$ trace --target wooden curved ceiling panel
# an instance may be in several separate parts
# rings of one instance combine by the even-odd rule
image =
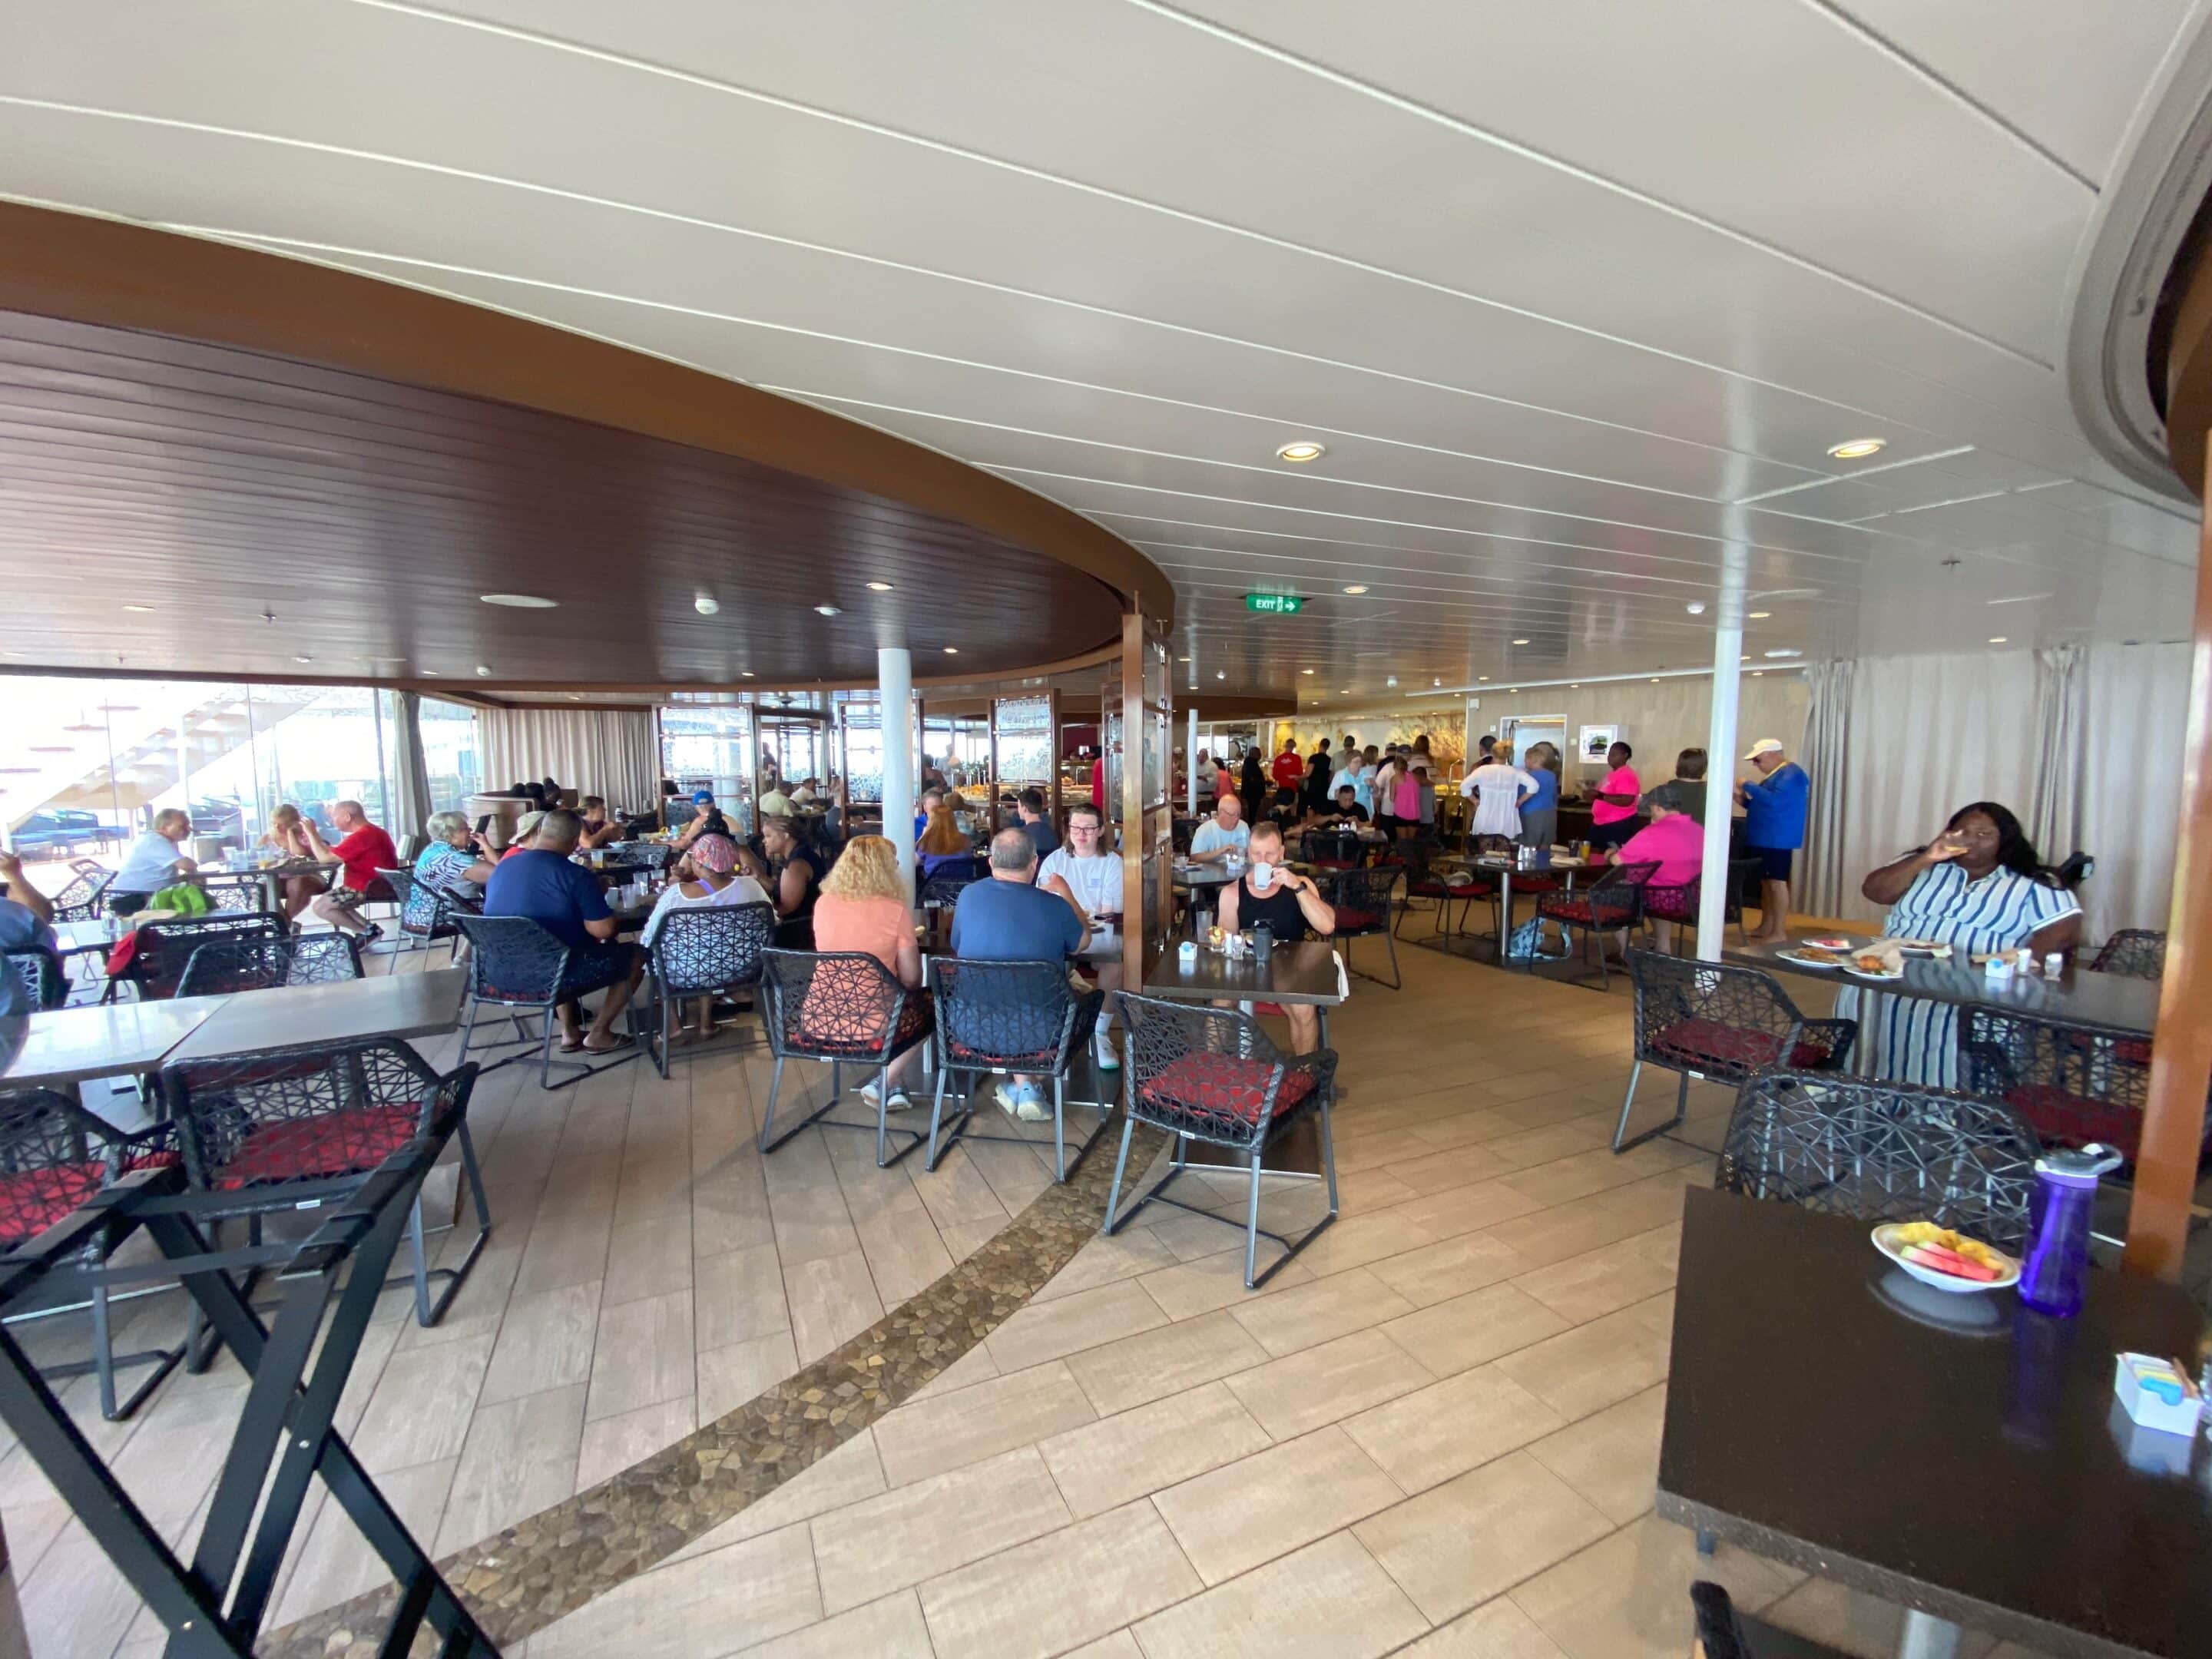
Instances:
[[[283,258],[37,210],[0,209],[0,553],[16,601],[0,617],[5,665],[459,683],[520,688],[872,681],[878,645],[909,643],[920,672],[1004,673],[1083,655],[1117,639],[1124,592],[1164,608],[1167,584],[1141,555],[1068,510],[905,441],[723,380],[500,314]],[[487,592],[542,595],[558,608],[517,611],[481,603]]]

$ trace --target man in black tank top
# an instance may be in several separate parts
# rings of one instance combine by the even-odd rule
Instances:
[[[1281,830],[1273,822],[1263,821],[1252,828],[1248,854],[1251,866],[1241,879],[1223,890],[1219,900],[1219,926],[1234,932],[1267,924],[1277,943],[1296,942],[1311,936],[1327,937],[1334,932],[1334,913],[1310,879],[1283,866],[1284,846]],[[1319,1047],[1319,1014],[1311,1005],[1282,1005],[1291,1029],[1293,1053],[1310,1053]]]

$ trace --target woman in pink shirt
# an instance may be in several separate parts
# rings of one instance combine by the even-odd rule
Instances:
[[[1633,750],[1626,742],[1616,742],[1608,749],[1607,759],[1608,772],[1599,786],[1591,808],[1592,830],[1589,840],[1595,848],[1612,848],[1620,846],[1641,828],[1637,822],[1640,781],[1630,764]]]
[[[849,841],[829,877],[823,881],[813,914],[815,948],[820,953],[863,952],[873,956],[904,985],[917,988],[923,983],[923,966],[902,877],[891,842],[878,836],[859,836]],[[908,1110],[913,1103],[903,1084],[912,1077],[923,1050],[918,1045],[903,1054],[890,1068],[890,1110]],[[830,985],[823,989],[825,1007],[850,994],[850,986]],[[877,1085],[871,1079],[860,1091],[871,1109],[877,1104]]]
[[[1704,828],[1683,806],[1677,783],[1658,785],[1643,801],[1650,822],[1621,845],[1614,860],[1620,864],[1656,863],[1658,867],[1650,879],[1650,889],[1685,889],[1699,877],[1703,861]],[[1673,921],[1653,916],[1656,944],[1662,952],[1673,950]]]

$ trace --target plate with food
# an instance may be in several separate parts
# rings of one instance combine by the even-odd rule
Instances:
[[[1852,941],[1849,937],[1833,937],[1830,938],[1814,938],[1802,941],[1803,945],[1835,952],[1847,951],[1851,948]]]
[[[1889,982],[1903,979],[1904,971],[1901,957],[1892,951],[1860,951],[1847,954],[1843,965],[1844,972],[1852,977],[1871,982]]]
[[[1889,941],[1902,955],[1939,958],[1950,957],[1953,948],[1947,943],[1933,939],[1905,938]]]
[[[1870,1236],[1877,1249],[1915,1279],[1938,1290],[1956,1293],[1973,1293],[2007,1288],[2017,1283],[2021,1274],[2021,1263],[1993,1247],[1932,1222],[1901,1223],[1876,1226]]]
[[[1776,959],[1810,969],[1832,970],[1842,969],[1848,959],[1842,951],[1815,943],[1776,951]]]

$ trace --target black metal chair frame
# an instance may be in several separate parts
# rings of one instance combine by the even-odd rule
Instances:
[[[1626,957],[1633,998],[1634,1062],[1613,1143],[1616,1155],[1679,1127],[1686,1117],[1687,1091],[1692,1072],[1717,1083],[1739,1085],[1766,1071],[1779,1069],[1829,1072],[1841,1069],[1858,1034],[1856,1020],[1806,1018],[1774,977],[1759,969],[1686,958],[1633,947]],[[1671,1119],[1629,1138],[1626,1131],[1641,1072],[1647,1064],[1679,1073],[1676,1108]],[[1767,1057],[1679,1047],[1670,1052],[1661,1043],[1664,1036],[1696,1019],[1772,1042]],[[1818,1066],[1809,1060],[1815,1052],[1826,1056]],[[1718,1005],[1720,1018],[1709,1012]]]
[[[98,919],[102,914],[104,893],[112,879],[113,872],[83,860],[72,863],[76,876],[50,900],[56,921],[71,921]]]
[[[902,1054],[934,1036],[934,1019],[908,1020],[908,1000],[921,993],[905,986],[874,957],[866,953],[822,953],[773,949],[763,951],[763,1009],[775,1066],[757,1145],[763,1155],[773,1152],[810,1126],[875,1132],[878,1168],[888,1168],[927,1141],[921,1132],[889,1124],[889,1067]],[[861,988],[877,998],[867,1021],[882,1026],[871,1048],[833,1048],[820,1041],[810,1046],[805,1041],[806,998],[823,963],[856,975]],[[831,1066],[831,1086],[825,1103],[778,1135],[775,1132],[775,1115],[787,1061],[804,1059]],[[827,1116],[842,1099],[842,1069],[849,1064],[876,1072],[878,1096],[874,1124],[854,1123]],[[892,1135],[908,1138],[895,1154],[888,1150]],[[831,1023],[842,1016],[834,1009],[817,1018]],[[788,1006],[794,994],[800,1000],[798,1006]]]
[[[1595,989],[1609,990],[1609,970],[1602,935],[1612,933],[1631,933],[1639,927],[1643,916],[1643,888],[1660,866],[1652,863],[1609,864],[1601,878],[1578,896],[1546,895],[1540,896],[1534,911],[1538,921],[1550,921],[1571,937],[1578,930],[1583,936],[1584,955],[1595,954],[1598,970]],[[1562,906],[1577,903],[1587,908],[1590,921],[1564,914]],[[1619,920],[1596,921],[1601,904],[1620,908]],[[1533,975],[1540,954],[1532,950],[1526,959],[1525,970]],[[1566,982],[1589,986],[1586,974]]]
[[[175,1127],[189,1185],[200,1197],[194,1212],[215,1233],[226,1220],[246,1219],[251,1247],[260,1247],[264,1218],[320,1208],[349,1197],[370,1176],[371,1170],[274,1180],[234,1188],[222,1187],[232,1148],[250,1131],[265,1132],[248,1105],[258,1091],[283,1090],[316,1076],[335,1077],[332,1100],[360,1099],[370,1092],[370,1069],[388,1067],[410,1077],[422,1091],[416,1133],[421,1135],[449,1107],[458,1114],[450,1127],[478,1227],[460,1261],[451,1266],[430,1267],[426,1236],[426,1228],[418,1196],[405,1218],[410,1253],[410,1272],[387,1279],[381,1289],[411,1288],[417,1324],[428,1328],[440,1322],[488,1243],[493,1226],[486,1190],[465,1113],[482,1068],[465,1060],[442,1077],[408,1044],[389,1037],[343,1043],[285,1047],[165,1068],[160,1078],[163,1104]],[[194,1335],[187,1337],[194,1370],[205,1370],[216,1349]],[[431,1285],[441,1281],[443,1289],[433,1299]]]
[[[1740,1091],[1716,1170],[1715,1188],[1880,1223],[1933,1219],[2008,1250],[2018,1250],[2027,1231],[2038,1143],[2033,1130],[2013,1108],[1954,1091],[1814,1073],[1774,1071],[1753,1077]]]
[[[472,904],[410,870],[380,870],[377,873],[392,887],[398,898],[395,927],[400,939],[399,951],[431,950],[440,939],[453,941],[456,952],[463,940],[459,929],[453,924],[454,916],[476,913]],[[411,926],[407,919],[419,897],[428,901],[428,921]]]
[[[472,1046],[489,1054],[508,1048],[514,1050],[482,1066],[486,1073],[530,1058],[532,1048],[538,1050],[540,1087],[548,1091],[566,1087],[640,1058],[645,1048],[635,1042],[619,1054],[594,1060],[557,1060],[554,1053],[560,1003],[611,988],[609,984],[563,991],[571,951],[538,923],[526,917],[487,917],[454,913],[450,919],[469,946],[467,1008],[459,1060],[467,1061]],[[477,1040],[477,1024],[485,1006],[505,1009],[515,1032],[514,1037]],[[501,950],[530,953],[527,964],[499,966],[493,958]],[[533,1013],[540,1018],[541,1030],[535,1036],[525,1029],[524,1019]],[[556,1083],[551,1075],[556,1070],[568,1074]],[[635,1011],[631,1011],[632,1036],[635,1030]]]
[[[196,1224],[206,1195],[184,1192],[176,1170],[134,1173],[0,1262],[0,1317],[15,1314],[27,1300],[58,1292],[77,1299],[114,1287],[183,1285],[201,1317],[236,1354],[252,1381],[189,1564],[176,1553],[95,1452],[5,1329],[0,1329],[0,1414],[137,1595],[171,1632],[170,1651],[199,1659],[252,1659],[313,1476],[318,1474],[403,1591],[390,1628],[366,1636],[380,1654],[408,1654],[425,1622],[442,1638],[436,1650],[449,1659],[495,1659],[497,1650],[334,1428],[337,1413],[397,1245],[423,1180],[461,1116],[458,1104],[441,1110],[416,1139],[362,1180],[305,1243],[211,1250]],[[264,1326],[231,1279],[239,1270],[270,1269],[282,1292],[274,1322]],[[111,1250],[142,1228],[157,1245],[160,1260],[116,1266]],[[100,1266],[79,1265],[88,1249],[111,1254]]]
[[[673,908],[664,915],[649,956],[650,981],[660,1007],[653,1059],[663,1079],[670,1075],[677,1004],[684,998],[757,988],[763,975],[763,955],[773,937],[777,920],[773,904],[757,901],[740,905]],[[735,964],[708,963],[704,972],[684,956],[690,935],[733,930],[744,931],[750,936],[738,942]],[[749,1041],[727,1046],[757,1048],[760,1043]],[[714,941],[715,950],[728,948]]]
[[[1309,1055],[1288,1056],[1277,1048],[1251,1014],[1115,992],[1116,1008],[1127,1036],[1124,1066],[1124,1127],[1101,1233],[1111,1237],[1154,1200],[1233,1227],[1238,1224],[1212,1210],[1168,1197],[1168,1189],[1190,1169],[1186,1158],[1190,1141],[1198,1140],[1242,1153],[1249,1159],[1249,1192],[1245,1220],[1245,1287],[1256,1290],[1335,1220],[1340,1208],[1330,1120],[1337,1055],[1325,1047]],[[1258,1225],[1262,1176],[1263,1163],[1266,1150],[1310,1109],[1316,1113],[1327,1202],[1326,1213],[1295,1241]],[[1206,1045],[1196,1051],[1261,1064],[1269,1069],[1255,1115],[1232,1127],[1221,1114],[1185,1103],[1155,1104],[1143,1101],[1144,1091],[1193,1048],[1182,1037],[1194,1031]],[[1177,1136],[1169,1170],[1124,1211],[1119,1204],[1135,1126],[1140,1120]],[[1261,1237],[1284,1247],[1284,1253],[1262,1273],[1255,1273],[1257,1244]],[[1309,1082],[1304,1092],[1285,1112],[1279,1109],[1286,1081],[1301,1073]]]
[[[1111,1121],[1112,1103],[1072,1103],[1097,1112],[1098,1120],[1070,1160],[1066,1146],[1066,1083],[1076,1057],[1091,1040],[1105,998],[1103,991],[1075,992],[1064,963],[1048,962],[984,962],[937,957],[927,964],[937,1030],[936,1072],[926,1170],[935,1171],[943,1156],[963,1139],[1035,1145],[1020,1133],[986,1134],[972,1132],[974,1079],[984,1075],[1048,1075],[1052,1085],[1055,1182],[1063,1182],[1090,1152]],[[993,1011],[968,1006],[963,980],[988,988],[998,980],[1016,989],[1030,986],[1030,1009],[1042,1021],[1057,1005],[1057,1030],[1052,1046],[1021,1054],[975,1040],[987,1036]],[[960,1103],[946,1133],[945,1103],[954,1075],[969,1079],[969,1088],[951,1090]]]
[[[36,1009],[45,1011],[60,1008],[67,1002],[69,981],[58,954],[42,946],[28,945],[0,951],[1,971],[19,975],[26,989],[31,993]]]
[[[2151,929],[2122,929],[2107,939],[2087,965],[2091,970],[2147,980],[2162,980],[2167,945],[2166,932]]]
[[[348,934],[334,931],[327,933],[210,941],[194,948],[177,983],[176,996],[223,995],[288,986],[345,981],[362,978],[359,942]]]
[[[0,1093],[0,1167],[15,1174],[72,1166],[83,1171],[97,1163],[103,1188],[126,1178],[132,1163],[164,1153],[173,1161],[172,1127],[163,1122],[130,1135],[118,1131],[85,1110],[72,1095],[43,1088]],[[95,1375],[102,1417],[111,1423],[129,1419],[185,1355],[188,1345],[120,1354],[113,1353],[110,1295],[106,1285],[94,1283],[83,1298],[50,1290],[9,1308],[4,1316],[9,1323],[46,1320],[82,1310],[89,1313],[93,1342],[92,1357],[41,1366],[40,1375],[56,1379]],[[116,1372],[145,1364],[154,1367],[126,1399],[118,1399]],[[112,1243],[97,1237],[86,1241],[88,1259],[112,1249]],[[22,1150],[32,1142],[41,1143],[27,1161]],[[18,1238],[17,1249],[30,1241]]]
[[[2098,1141],[2127,1155],[2118,1182],[2133,1182],[2134,1149],[2148,1102],[2152,1042],[2140,1032],[2078,1021],[2046,1018],[2016,1010],[1975,1006],[1960,1010],[1955,1050],[1962,1086],[1969,1093],[2017,1108],[2045,1145],[2078,1146]],[[2052,1115],[2077,1111],[2085,1118],[2103,1112],[2134,1119],[2135,1134],[2117,1134],[2112,1125],[2086,1125],[2073,1133],[2051,1133],[2038,1120],[2048,1107]],[[2212,1150],[2212,1115],[2208,1115],[2199,1164]],[[2053,1091],[2056,1096],[2021,1100],[2017,1095],[2022,1091]]]
[[[1324,885],[1324,896],[1331,904],[1374,916],[1373,923],[1345,931],[1340,915],[1337,930],[1331,936],[1348,971],[1394,991],[1402,988],[1402,975],[1395,953],[1392,924],[1393,894],[1401,872],[1401,866],[1386,864],[1334,872]],[[1355,939],[1382,937],[1390,963],[1390,977],[1386,980],[1358,969],[1352,962],[1352,945]],[[1357,896],[1351,901],[1342,896],[1348,890]]]

